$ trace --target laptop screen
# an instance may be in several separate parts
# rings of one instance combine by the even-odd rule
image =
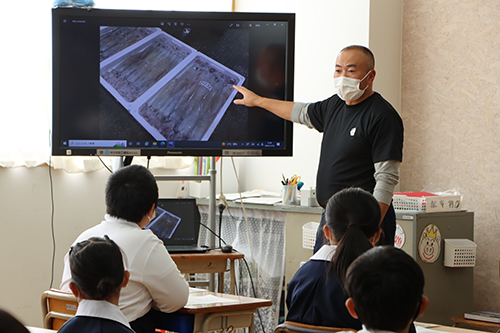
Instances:
[[[149,229],[163,241],[166,246],[171,245],[198,245],[198,236],[200,224],[200,214],[196,203],[196,199],[186,198],[170,198],[166,199],[159,199],[156,211],[156,217],[144,229]]]

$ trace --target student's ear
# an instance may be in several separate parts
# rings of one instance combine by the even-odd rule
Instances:
[[[79,301],[81,300],[81,292],[79,288],[72,282],[70,282],[69,285],[69,287],[76,299]]]
[[[124,277],[122,285],[122,288],[125,288],[127,285],[129,281],[130,276],[130,272],[126,270],[124,272]]]
[[[332,243],[335,242],[335,238],[334,238],[332,230],[327,226],[325,224],[323,227],[323,231],[326,238],[332,242]]]
[[[353,318],[358,319],[359,319],[355,310],[354,304],[352,298],[348,298],[346,301],[345,305],[349,313]]]
[[[418,314],[419,317],[423,315],[425,312],[429,304],[429,299],[424,295],[423,294],[421,301],[420,310]]]
[[[156,206],[157,205],[153,204],[150,210],[147,214],[150,219],[152,219],[153,218],[156,207]]]
[[[369,240],[374,247],[378,242],[380,238],[382,231],[382,229],[379,229]]]

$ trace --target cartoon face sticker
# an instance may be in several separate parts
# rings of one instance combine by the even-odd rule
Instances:
[[[398,224],[396,224],[396,230],[395,234],[394,245],[395,247],[400,249],[405,245],[406,235],[404,229]]]
[[[441,240],[441,235],[439,229],[434,224],[428,224],[424,229],[421,235],[418,249],[421,260],[427,263],[431,263],[435,262],[438,258],[440,254]]]

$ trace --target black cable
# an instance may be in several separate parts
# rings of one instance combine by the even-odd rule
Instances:
[[[221,241],[226,245],[226,243],[223,239],[207,226],[199,221],[199,224],[204,227],[214,235]]]
[[[248,264],[245,258],[242,258],[247,268],[250,279],[253,292],[255,298],[257,298],[258,297],[256,293],[250,269]],[[257,309],[257,313],[259,317],[262,329],[263,332],[265,333],[265,329],[263,323],[263,322],[259,309]],[[260,296],[263,297],[263,295]]]
[[[225,208],[225,205],[221,203],[221,204],[218,205],[219,209],[219,235],[221,235],[222,216],[222,214]],[[219,237],[219,246],[221,249],[221,237]]]
[[[246,265],[250,279],[251,283],[252,290],[255,298],[257,298],[257,293],[256,293],[254,285],[253,280],[249,266],[245,258],[244,257],[242,258]],[[221,241],[225,244],[227,243],[218,235],[207,226],[200,221],[199,223],[213,234]],[[262,332],[265,333],[265,329],[263,323],[263,322],[259,309],[257,309],[257,313],[259,317],[262,329]]]
[[[52,252],[51,273],[51,277],[49,289],[51,289],[53,285],[54,275],[55,256],[56,250],[55,232],[54,227],[54,213],[55,209],[54,204],[53,183],[52,175],[51,168],[52,170],[51,161],[51,157],[52,155],[50,153],[49,158],[49,162],[48,166],[49,172],[49,181],[50,185],[51,201],[51,227],[52,243],[53,247]]]
[[[149,167],[151,156],[148,155],[147,158],[147,169],[149,169]]]
[[[101,158],[100,156],[97,156],[105,168],[111,173],[113,173],[113,172],[104,162]]]

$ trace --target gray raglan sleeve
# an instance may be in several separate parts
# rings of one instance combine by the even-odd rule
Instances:
[[[399,183],[400,165],[401,161],[393,160],[388,160],[386,161],[382,161],[374,164],[375,168],[375,172],[374,176],[376,183],[373,194],[377,201],[390,205],[392,200],[393,195],[395,186]]]
[[[311,103],[307,103],[295,102],[292,108],[291,115],[291,119],[293,122],[302,124],[308,127],[309,128],[314,128],[314,127],[311,122],[307,110],[308,112],[308,107]]]

